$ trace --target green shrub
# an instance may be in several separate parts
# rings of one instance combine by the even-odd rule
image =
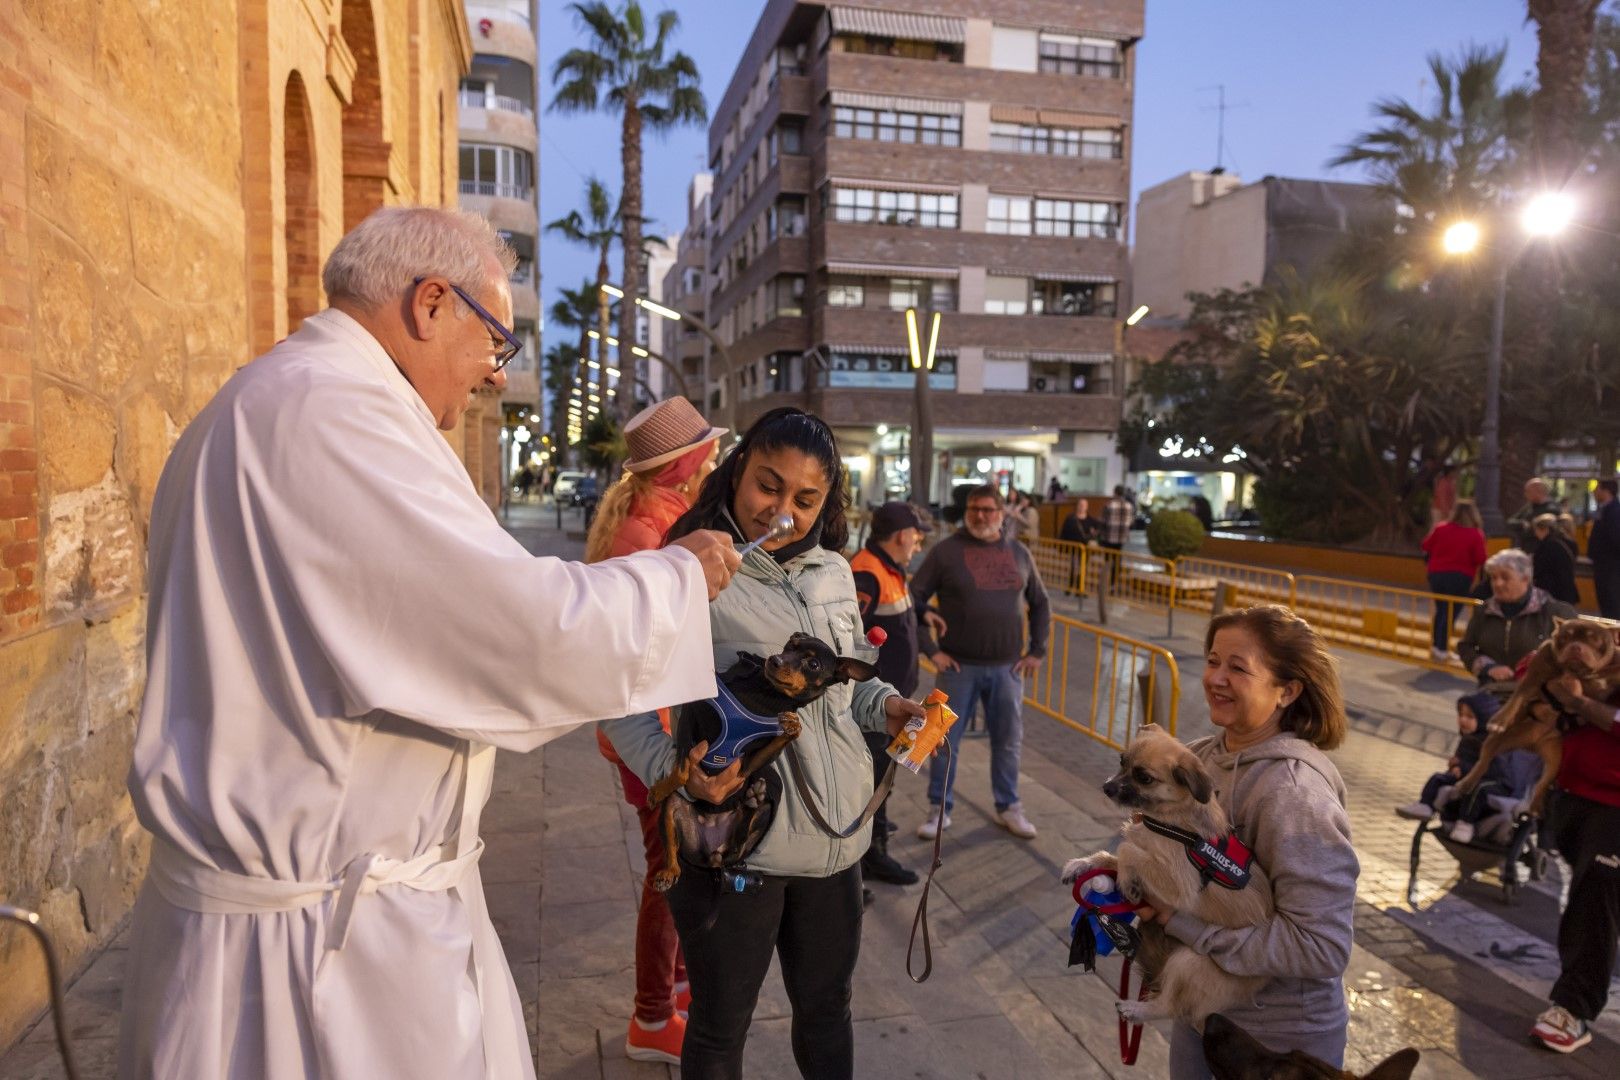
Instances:
[[[1205,535],[1202,525],[1192,513],[1181,510],[1164,510],[1155,513],[1146,531],[1148,546],[1153,555],[1163,559],[1173,559],[1198,553]]]

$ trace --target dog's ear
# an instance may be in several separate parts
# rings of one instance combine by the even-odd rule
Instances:
[[[1559,616],[1555,614],[1552,618],[1552,626],[1555,633],[1562,625],[1573,620],[1568,618]]]
[[[790,637],[784,647],[784,651],[788,651],[801,647],[804,643],[818,640],[808,633],[800,632],[795,632]]]
[[[1620,648],[1620,626],[1617,626],[1611,629],[1611,636],[1613,641],[1617,648]]]
[[[1408,1047],[1387,1058],[1365,1076],[1365,1080],[1409,1080],[1420,1058],[1420,1052],[1414,1048]]]
[[[1177,764],[1172,771],[1173,778],[1190,792],[1198,803],[1207,805],[1213,793],[1213,786],[1209,777],[1202,768],[1196,765],[1183,765]]]
[[[838,657],[837,673],[838,681],[843,682],[850,681],[863,682],[874,678],[878,673],[875,665],[859,659],[847,657]]]
[[[1149,723],[1141,726],[1138,730],[1138,735],[1146,735],[1150,734],[1154,735],[1163,734],[1163,729],[1155,723]]]

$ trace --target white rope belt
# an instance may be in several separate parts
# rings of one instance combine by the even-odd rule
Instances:
[[[335,878],[319,882],[288,881],[234,873],[201,863],[167,839],[155,837],[148,875],[161,895],[172,905],[194,912],[220,914],[255,914],[290,911],[315,906],[335,892],[338,896],[325,946],[329,951],[343,948],[356,898],[395,885],[420,891],[444,891],[455,887],[480,857],[485,846],[480,838],[461,856],[447,859],[439,850],[405,861],[367,853],[353,858]]]

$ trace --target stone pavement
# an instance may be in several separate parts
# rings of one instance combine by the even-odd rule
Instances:
[[[1064,934],[1073,905],[1055,875],[1065,859],[1112,842],[1120,814],[1099,793],[1116,753],[1033,711],[1027,712],[1022,797],[1042,833],[1033,843],[1014,840],[991,823],[986,742],[970,736],[959,767],[958,804],[930,907],[935,948],[933,977],[920,987],[905,976],[906,943],[919,888],[879,887],[866,923],[854,997],[858,1075],[930,1078],[1152,1077],[1165,1075],[1165,1040],[1149,1029],[1135,1070],[1119,1065],[1112,1009],[1114,966],[1090,976],[1066,969]],[[1525,889],[1509,908],[1491,881],[1460,882],[1455,865],[1433,841],[1424,852],[1417,909],[1406,903],[1407,855],[1414,826],[1391,815],[1391,806],[1410,801],[1454,740],[1452,703],[1465,681],[1344,652],[1342,662],[1355,731],[1334,757],[1350,790],[1352,824],[1361,859],[1356,946],[1347,978],[1352,1008],[1350,1067],[1363,1070],[1402,1045],[1422,1048],[1418,1077],[1620,1076],[1620,1002],[1612,1002],[1592,1046],[1564,1058],[1534,1047],[1523,1037],[1555,973],[1556,882]],[[665,1077],[679,1070],[628,1062],[622,1050],[633,990],[631,944],[642,863],[640,832],[588,730],[581,729],[529,755],[500,755],[495,793],[485,814],[485,878],[491,908],[531,1018],[542,1078]],[[108,1077],[124,943],[118,941],[75,982],[68,1007],[86,1077]],[[1180,735],[1189,739],[1209,731],[1200,701],[1201,623],[1178,614],[1175,635],[1167,635],[1164,615],[1114,606],[1109,626],[1171,648],[1184,678]],[[794,1077],[785,994],[774,971],[765,984],[749,1043],[746,1073],[752,1077]],[[923,866],[926,847],[910,833],[926,808],[922,779],[901,775],[890,809],[902,828],[894,848],[909,865]],[[508,525],[531,550],[573,556],[580,543],[556,530],[552,512],[518,507]],[[46,1024],[0,1061],[0,1078],[57,1077]]]

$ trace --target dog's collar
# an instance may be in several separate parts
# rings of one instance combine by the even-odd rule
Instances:
[[[1251,877],[1252,852],[1239,840],[1233,831],[1213,841],[1176,827],[1143,814],[1140,820],[1148,829],[1182,844],[1189,860],[1199,874],[1202,888],[1213,882],[1227,889],[1240,890],[1247,886]]]

